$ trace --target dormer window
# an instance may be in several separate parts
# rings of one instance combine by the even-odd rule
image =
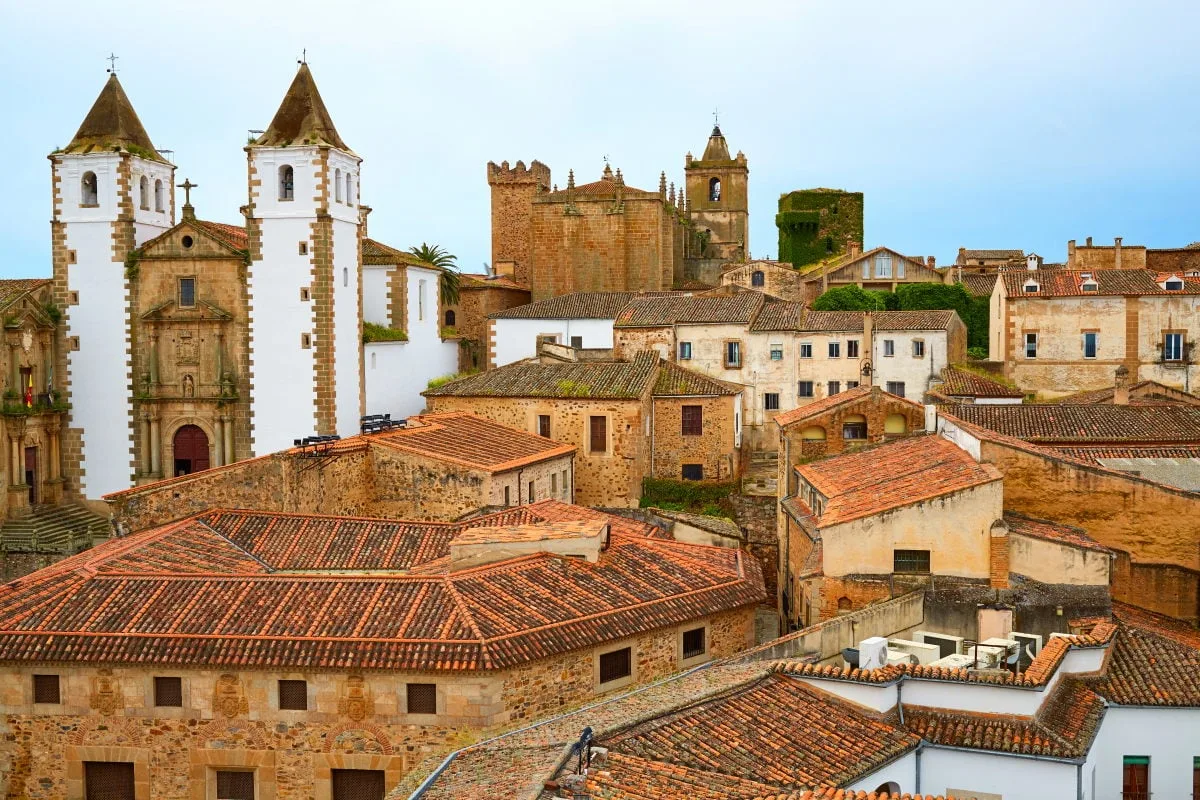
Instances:
[[[719,178],[713,177],[709,183],[709,200],[713,202],[719,202],[721,198],[721,183]]]
[[[336,169],[334,182],[335,188],[335,201],[339,203],[343,202],[342,173],[340,169]]]
[[[143,175],[140,179],[139,186],[139,205],[142,210],[149,210],[150,206],[149,187],[149,181],[147,176]]]
[[[294,198],[294,173],[293,168],[289,165],[284,165],[279,168],[279,176],[278,199],[281,201],[292,201]]]
[[[86,206],[98,206],[98,185],[97,178],[94,172],[88,171],[83,174],[81,178],[81,205]]]
[[[1098,291],[1098,284],[1094,279],[1086,278],[1081,285],[1081,290],[1086,293],[1090,292],[1093,293]]]
[[[1173,276],[1164,281],[1162,285],[1162,289],[1169,291],[1179,291],[1184,289],[1184,284],[1183,279]]]
[[[164,186],[162,180],[156,180],[154,189],[155,203],[155,211],[160,213],[165,211],[165,201]]]
[[[1040,288],[1039,284],[1034,281],[1029,281],[1024,284],[1023,289],[1024,293],[1034,293],[1039,292]]]

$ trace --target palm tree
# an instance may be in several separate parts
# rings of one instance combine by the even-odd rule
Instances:
[[[423,242],[419,247],[411,247],[409,252],[421,261],[440,269],[439,289],[442,305],[456,305],[459,301],[460,294],[459,287],[460,283],[456,257],[437,245],[431,245]]]

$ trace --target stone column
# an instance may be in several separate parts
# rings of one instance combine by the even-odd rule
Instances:
[[[156,387],[159,382],[158,349],[158,334],[152,334],[150,338],[150,351],[149,366],[150,382],[152,386]]]
[[[151,420],[149,413],[143,412],[141,417],[142,439],[142,472],[147,475],[152,474],[153,470],[152,455],[152,443]]]
[[[229,464],[237,460],[234,451],[234,433],[233,429],[234,425],[233,420],[227,415],[222,417],[224,439],[225,445],[224,447],[225,459],[224,463]]]
[[[19,445],[17,436],[10,436],[10,486],[16,486],[22,484],[24,480],[23,472],[19,468],[18,451]]]
[[[57,426],[50,428],[49,435],[49,443],[51,459],[49,469],[52,479],[57,480],[61,477],[61,465],[60,461],[61,441],[61,428]]]
[[[9,344],[10,355],[9,353],[10,364],[9,387],[20,394],[23,390],[19,381],[19,346],[15,344]]]
[[[223,431],[224,418],[222,417],[217,419],[214,426],[213,457],[212,466],[217,467],[223,465],[224,440]]]
[[[158,415],[153,415],[150,420],[151,430],[151,472],[156,476],[162,476],[161,452],[160,423]]]

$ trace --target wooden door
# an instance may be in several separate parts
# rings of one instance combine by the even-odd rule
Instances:
[[[36,504],[37,500],[37,447],[26,447],[24,451],[25,481],[28,487],[29,501],[30,505]]]
[[[206,433],[196,425],[186,425],[178,429],[174,437],[174,475],[190,474],[208,469],[210,464],[209,459],[209,444]]]

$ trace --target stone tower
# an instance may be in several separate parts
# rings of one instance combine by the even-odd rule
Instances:
[[[322,100],[307,64],[302,63],[267,131],[247,146],[249,199],[246,210],[250,255],[248,276],[252,449],[255,456],[292,446],[293,440],[314,434],[347,436],[357,433],[363,408],[361,326],[361,210],[359,200],[361,160],[341,139]]]
[[[487,175],[491,193],[492,266],[498,274],[512,274],[518,283],[529,287],[531,276],[533,198],[550,191],[551,171],[547,165],[535,160],[527,168],[521,160],[511,169],[507,160],[498,165],[490,161],[487,166]]]
[[[686,192],[689,205],[691,222],[705,245],[702,252],[696,253],[696,257],[732,261],[744,261],[749,257],[748,224],[748,161],[742,152],[731,158],[726,141],[718,125],[714,125],[702,157],[696,161],[689,152],[685,159]]]
[[[103,494],[127,488],[134,473],[131,358],[130,295],[129,273],[137,269],[135,248],[174,225],[173,186],[174,169],[157,151],[113,72],[69,145],[49,156],[52,166],[52,256],[54,297],[64,315],[64,334],[55,362],[55,386],[71,404],[68,426],[62,435],[63,476],[87,499],[99,499]]]

